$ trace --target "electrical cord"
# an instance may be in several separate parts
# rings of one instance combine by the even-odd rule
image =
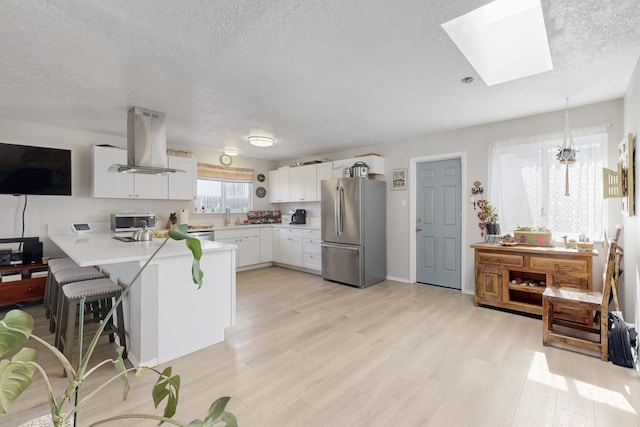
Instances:
[[[25,214],[27,206],[28,199],[28,195],[25,194],[24,197],[25,197],[23,210],[22,211],[22,225],[21,238],[24,238],[25,228]],[[22,247],[23,243],[22,240],[19,245],[19,251],[22,251]]]

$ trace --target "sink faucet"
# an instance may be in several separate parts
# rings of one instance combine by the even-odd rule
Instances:
[[[231,223],[230,214],[231,210],[230,207],[227,206],[225,209],[224,222],[225,227]]]

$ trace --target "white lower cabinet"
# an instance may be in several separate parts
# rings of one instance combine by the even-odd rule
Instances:
[[[279,252],[279,262],[296,266],[302,266],[302,229],[288,228],[281,228],[280,231],[279,241],[280,245]]]
[[[260,229],[260,262],[263,263],[270,262],[274,261],[273,241],[274,229],[271,227],[264,227]]]
[[[214,239],[221,242],[233,244],[238,246],[236,263],[238,268],[261,263],[261,247],[260,228],[251,228],[246,230],[240,229],[216,230],[214,234]]]
[[[305,229],[303,232],[303,267],[320,271],[321,269],[321,241],[320,230],[310,229]]]
[[[298,267],[315,272],[321,272],[321,243],[320,230],[303,228],[274,226],[269,225],[264,227],[233,228],[225,229],[216,229],[214,235],[216,241],[237,245],[236,258],[236,264],[238,268],[254,266],[258,267],[262,264],[275,262],[284,266]]]
[[[321,249],[320,230],[316,229],[278,227],[274,229],[274,242],[278,242],[274,247],[274,255],[277,251],[277,258],[274,256],[274,261],[279,263],[303,268],[316,271],[321,271]]]

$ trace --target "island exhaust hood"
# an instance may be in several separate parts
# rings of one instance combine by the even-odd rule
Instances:
[[[179,172],[185,172],[184,170],[169,168],[166,152],[166,114],[138,107],[132,107],[128,112],[127,145],[127,165],[115,164],[110,166],[108,170],[112,172],[162,175]]]

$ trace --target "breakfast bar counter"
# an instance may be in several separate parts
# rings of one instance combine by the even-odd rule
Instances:
[[[128,357],[134,366],[155,366],[223,341],[225,329],[235,323],[236,305],[236,254],[237,246],[213,241],[202,240],[202,255],[200,265],[204,275],[202,287],[198,290],[191,277],[192,255],[183,241],[169,240],[136,281],[123,303],[128,352]],[[165,240],[164,238],[135,242],[123,242],[113,239],[114,233],[104,230],[85,233],[75,233],[62,227],[49,226],[48,236],[65,254],[82,266],[96,266],[114,281],[124,286],[131,282],[143,265]]]

